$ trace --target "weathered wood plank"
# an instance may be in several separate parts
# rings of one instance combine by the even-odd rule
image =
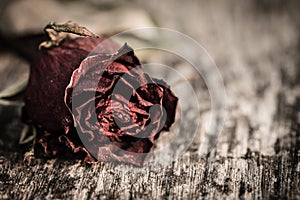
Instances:
[[[123,164],[103,163],[88,165],[76,160],[51,159],[47,160],[36,158],[23,162],[23,154],[18,145],[11,143],[17,141],[17,136],[7,137],[7,134],[17,133],[21,128],[20,124],[16,126],[20,111],[19,107],[0,107],[1,121],[6,125],[1,127],[0,147],[0,199],[87,199],[91,198],[146,199],[196,199],[203,198],[214,199],[219,198],[264,199],[279,198],[300,199],[300,193],[300,80],[299,37],[300,31],[299,14],[295,11],[298,5],[297,1],[278,1],[271,5],[267,1],[238,3],[234,1],[225,2],[215,1],[204,3],[195,2],[178,6],[168,1],[164,2],[156,0],[142,5],[162,24],[169,24],[171,27],[190,34],[203,44],[217,64],[223,77],[227,95],[227,115],[223,130],[214,149],[207,156],[199,156],[199,150],[211,111],[209,94],[202,80],[192,80],[195,90],[201,98],[201,108],[199,132],[187,151],[177,160],[165,166],[156,166],[149,168],[140,168]],[[185,64],[178,61],[173,68],[182,70]],[[8,111],[13,111],[9,120],[2,115]],[[160,140],[157,146],[163,145],[169,138],[165,137]],[[149,62],[158,58],[154,56],[148,58]],[[190,10],[188,18],[186,10]],[[173,10],[178,10],[175,16]]]

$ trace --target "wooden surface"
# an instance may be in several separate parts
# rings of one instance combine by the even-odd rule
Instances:
[[[199,156],[203,134],[210,114],[210,98],[205,85],[201,80],[192,81],[196,92],[200,97],[200,126],[194,141],[179,159],[165,166],[159,166],[140,168],[124,164],[100,163],[89,166],[77,160],[31,158],[23,162],[23,156],[28,146],[17,145],[18,135],[22,126],[19,121],[20,106],[1,106],[0,169],[0,199],[93,199],[97,198],[112,199],[196,199],[203,198],[214,199],[218,198],[265,199],[277,198],[284,199],[300,199],[300,193],[300,79],[300,38],[299,7],[297,1],[274,1],[273,5],[264,0],[236,4],[235,0],[228,3],[222,1],[206,3],[193,2],[182,5],[176,14],[172,13],[179,6],[168,1],[163,2],[156,0],[145,4],[137,1],[136,5],[145,8],[160,25],[179,30],[193,37],[204,46],[218,66],[223,78],[227,96],[227,114],[223,129],[213,150],[205,156]],[[173,63],[174,69],[182,69],[184,63]],[[158,142],[158,146],[168,139],[163,138]],[[165,62],[173,65],[166,55]],[[154,60],[158,58],[149,56],[146,60]],[[183,123],[191,123],[182,116]]]

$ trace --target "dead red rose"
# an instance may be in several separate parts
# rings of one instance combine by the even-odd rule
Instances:
[[[46,50],[42,50],[39,59],[31,67],[30,77],[25,96],[25,110],[31,123],[37,127],[40,132],[39,143],[43,147],[45,155],[55,155],[62,152],[64,147],[71,149],[73,153],[85,152],[85,161],[92,162],[97,160],[126,162],[141,166],[145,158],[145,153],[151,151],[154,142],[163,130],[168,130],[174,121],[177,102],[177,98],[164,81],[151,78],[140,69],[140,62],[130,47],[126,45],[122,47],[112,41],[106,40],[93,54],[89,54],[97,45],[103,42],[103,38],[81,38],[65,40],[58,46]]]

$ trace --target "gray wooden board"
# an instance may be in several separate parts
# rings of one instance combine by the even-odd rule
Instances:
[[[276,0],[274,4],[263,1],[244,2],[230,1],[196,1],[180,5],[167,1],[154,0],[148,3],[135,0],[136,5],[146,9],[156,21],[190,35],[205,47],[218,66],[223,78],[227,96],[227,114],[223,129],[213,150],[207,155],[199,156],[199,148],[204,140],[207,123],[211,114],[210,96],[203,80],[198,77],[191,77],[190,81],[200,100],[200,113],[196,113],[200,124],[192,144],[177,160],[165,166],[156,165],[152,167],[140,168],[125,164],[101,163],[89,165],[77,160],[51,159],[47,160],[34,158],[24,161],[21,147],[14,143],[18,140],[18,135],[22,127],[19,121],[20,107],[13,105],[0,107],[1,134],[0,141],[0,199],[88,199],[93,198],[115,199],[166,199],[231,198],[253,199],[262,198],[279,198],[300,199],[300,166],[299,162],[300,148],[300,61],[299,34],[300,22],[298,1],[284,1]],[[166,56],[154,55],[149,53],[142,56],[145,61],[161,61],[188,75],[193,74],[185,63]],[[156,148],[162,146],[172,138],[177,129],[176,124],[172,129],[157,141]],[[194,123],[184,118],[197,111],[188,108],[185,114],[180,116],[185,130]],[[180,87],[180,82],[171,87]]]

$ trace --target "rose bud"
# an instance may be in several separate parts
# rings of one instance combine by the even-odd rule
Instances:
[[[31,65],[30,77],[25,96],[25,110],[28,121],[38,129],[38,143],[47,157],[62,154],[68,149],[75,153],[83,152],[85,162],[106,161],[113,161],[124,162],[139,165],[143,164],[146,154],[152,150],[154,142],[159,136],[162,131],[167,131],[174,121],[177,103],[178,99],[164,81],[152,78],[141,70],[140,62],[130,47],[126,44],[122,47],[112,41],[101,38],[81,37],[65,40],[55,47],[41,50],[39,57],[36,62]],[[97,51],[91,51],[96,47]]]

